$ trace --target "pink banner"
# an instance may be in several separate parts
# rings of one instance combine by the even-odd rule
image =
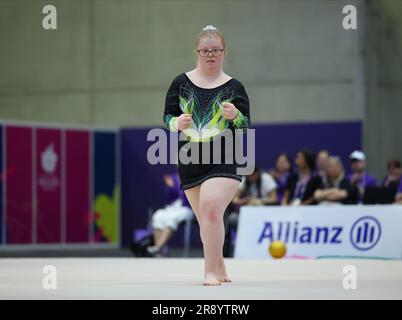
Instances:
[[[67,164],[66,177],[66,241],[69,243],[86,243],[90,241],[90,225],[91,227],[90,214],[90,189],[90,140],[89,132],[85,131],[69,130],[66,133],[66,160]]]
[[[55,129],[36,129],[36,186],[37,204],[36,208],[37,232],[37,243],[61,243],[61,204],[62,180],[61,169],[63,166],[63,157],[61,153],[61,130]]]
[[[6,126],[6,159],[5,163],[6,181],[6,209],[5,216],[6,220],[7,244],[30,244],[33,238],[32,225],[32,128],[13,126]]]

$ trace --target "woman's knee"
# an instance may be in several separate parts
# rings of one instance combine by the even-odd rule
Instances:
[[[200,209],[202,218],[211,223],[215,223],[219,221],[222,217],[222,221],[223,221],[222,214],[223,216],[223,211],[221,206],[217,200],[205,200],[207,201],[203,201],[200,205]]]

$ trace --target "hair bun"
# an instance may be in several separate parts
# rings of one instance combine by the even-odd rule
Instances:
[[[208,25],[201,30],[203,31],[208,31],[217,30],[217,28],[212,25]]]

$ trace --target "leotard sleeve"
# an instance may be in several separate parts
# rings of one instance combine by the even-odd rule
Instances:
[[[177,129],[174,125],[174,123],[177,118],[182,112],[179,106],[179,86],[177,78],[172,81],[172,82],[167,92],[165,102],[165,107],[163,115],[163,123],[166,128],[171,131],[177,131]]]
[[[238,110],[238,113],[235,119],[231,120],[232,124],[235,129],[243,129],[243,131],[250,127],[250,109],[249,105],[250,105],[248,96],[246,91],[243,85],[241,84],[237,90],[236,95],[236,97],[232,102]]]

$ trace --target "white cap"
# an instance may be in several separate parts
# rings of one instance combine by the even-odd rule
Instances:
[[[350,160],[359,160],[363,161],[366,160],[365,154],[361,151],[356,150],[352,152],[349,157]]]

